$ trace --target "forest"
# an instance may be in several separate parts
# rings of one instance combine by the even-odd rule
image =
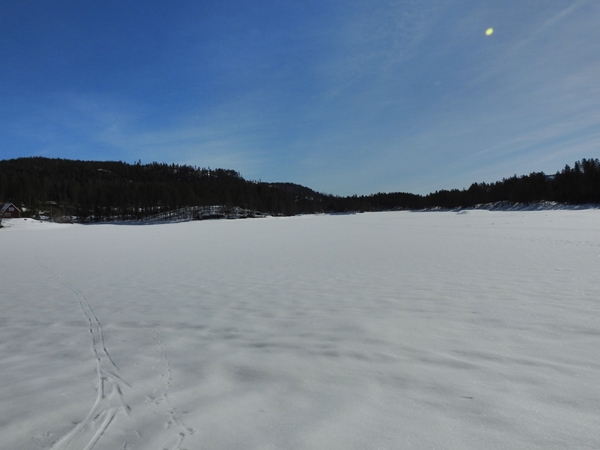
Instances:
[[[440,190],[426,195],[397,192],[343,197],[315,192],[309,188],[291,183],[271,183],[246,180],[235,170],[203,168],[154,162],[149,164],[108,161],[85,161],[38,157],[27,157],[0,161],[0,203],[10,202],[21,208],[23,217],[51,217],[56,220],[71,220],[89,222],[140,220],[189,207],[208,207],[218,205],[224,209],[237,208],[257,214],[288,215],[322,213],[344,213],[361,211],[414,210],[433,208],[453,209],[500,202],[527,204],[546,201],[575,205],[579,204],[600,203],[600,161],[596,159],[583,159],[549,176],[541,172],[507,178],[493,183],[474,183],[467,189]]]

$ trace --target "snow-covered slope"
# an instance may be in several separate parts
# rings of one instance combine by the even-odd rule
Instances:
[[[463,449],[600,448],[600,210],[517,212],[402,212],[150,225],[50,225],[22,219],[1,230],[0,298],[0,448],[7,449],[317,449]]]

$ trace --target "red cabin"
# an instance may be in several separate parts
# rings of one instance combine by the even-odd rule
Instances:
[[[0,218],[20,218],[20,211],[14,204],[10,203],[5,203],[0,209]]]

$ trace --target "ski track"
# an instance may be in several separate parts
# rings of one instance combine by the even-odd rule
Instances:
[[[130,417],[131,408],[124,398],[123,387],[131,388],[130,384],[121,376],[119,368],[107,350],[102,325],[83,292],[58,276],[47,266],[42,262],[36,253],[35,259],[39,266],[45,270],[48,274],[62,285],[70,290],[77,298],[79,306],[87,321],[91,337],[92,349],[96,361],[97,383],[97,397],[88,415],[69,432],[57,440],[52,446],[52,450],[68,450],[73,449],[92,450],[98,443],[112,423],[124,416]],[[127,443],[123,443],[123,449],[127,448]]]
[[[111,424],[125,417],[131,418],[130,414],[132,409],[125,399],[123,392],[124,388],[132,388],[131,384],[124,379],[118,366],[110,354],[106,346],[104,332],[101,323],[83,292],[55,274],[51,269],[40,260],[39,256],[35,253],[35,259],[38,265],[42,268],[54,279],[73,293],[77,298],[78,304],[86,319],[91,337],[92,351],[96,361],[97,383],[97,396],[91,409],[83,421],[79,423],[69,432],[55,441],[51,448],[53,450],[93,450],[107,431]],[[146,395],[147,401],[158,407],[166,407],[168,417],[163,426],[164,430],[169,430],[174,425],[178,428],[175,443],[171,448],[163,445],[162,450],[185,450],[182,446],[187,436],[195,434],[195,430],[184,422],[177,410],[170,402],[169,393],[173,380],[171,365],[166,353],[160,327],[157,323],[155,327],[156,352],[164,367],[164,373],[160,378],[166,378],[158,396],[153,398]],[[130,448],[129,444],[126,440],[119,449],[123,450]],[[174,442],[172,437],[169,441]]]
[[[154,337],[157,343],[156,350],[164,366],[165,374],[160,377],[167,377],[159,397],[147,399],[159,407],[163,403],[167,406],[169,418],[164,425],[164,429],[168,430],[175,424],[179,429],[176,442],[173,448],[170,449],[166,447],[162,450],[185,450],[181,446],[188,434],[195,435],[195,431],[192,427],[187,426],[176,409],[171,404],[169,397],[169,393],[173,380],[173,374],[171,368],[170,361],[167,357],[160,327],[160,325],[156,325]]]

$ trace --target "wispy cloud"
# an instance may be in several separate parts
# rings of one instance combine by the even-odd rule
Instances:
[[[549,29],[568,16],[583,6],[590,3],[591,0],[578,0],[571,5],[565,8],[561,11],[546,21],[540,26],[531,33],[530,37],[521,43],[522,46],[538,35],[545,32]]]
[[[230,168],[242,171],[244,175],[259,174],[266,156],[261,152],[263,136],[269,124],[247,115],[247,109],[243,108],[241,115],[235,112],[240,109],[241,103],[223,105],[211,110],[166,121],[157,119],[143,110],[140,106],[106,96],[84,94],[65,93],[48,97],[45,105],[31,112],[27,122],[20,121],[11,127],[11,132],[35,142],[33,154],[54,157],[70,157],[85,158],[100,152],[104,155],[102,159],[124,159],[130,162],[140,159],[145,162],[174,162],[205,166]],[[32,128],[36,129],[36,133],[31,133]]]
[[[322,71],[329,79],[330,86],[329,95],[338,95],[357,84],[368,82],[371,88],[376,88],[378,83],[398,75],[397,68],[414,56],[416,47],[428,34],[432,25],[448,2],[422,1],[411,0],[399,2],[369,1],[365,2],[356,2],[340,11],[340,24],[333,36],[333,45],[327,59],[323,64]]]

